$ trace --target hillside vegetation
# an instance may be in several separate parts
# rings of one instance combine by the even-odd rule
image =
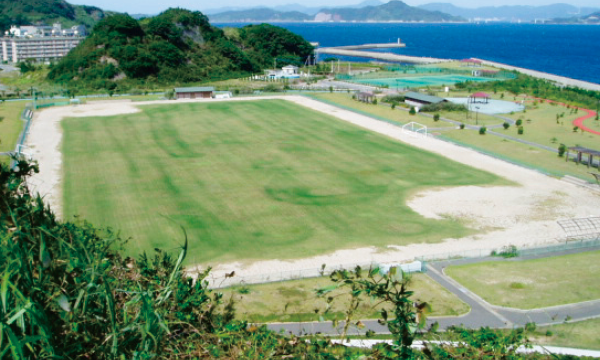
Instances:
[[[89,30],[100,20],[107,15],[102,9],[93,6],[77,5],[70,4],[63,0],[0,0],[0,30],[3,33],[13,25],[51,24],[55,22],[60,22],[64,27],[75,25],[84,24]]]
[[[517,347],[527,344],[525,329],[515,329],[505,332],[485,328],[476,331],[457,329],[446,332],[445,338],[456,341],[457,345],[434,343],[415,351],[411,346],[430,306],[412,301],[408,278],[393,270],[387,275],[380,275],[378,268],[365,273],[358,267],[355,272],[337,271],[331,275],[332,285],[318,290],[317,294],[333,301],[329,293],[338,288],[346,288],[353,298],[346,317],[351,320],[364,295],[389,304],[392,310],[382,311],[380,323],[388,326],[393,342],[362,350],[334,344],[329,339],[319,336],[301,338],[273,333],[264,326],[252,326],[244,321],[234,321],[235,304],[224,298],[221,292],[209,290],[205,279],[210,269],[198,274],[198,281],[193,281],[181,267],[187,251],[187,239],[183,234],[180,254],[174,257],[158,248],[154,255],[141,254],[135,258],[123,257],[118,249],[123,242],[112,231],[98,229],[84,222],[78,224],[59,221],[38,196],[34,197],[24,184],[27,177],[38,170],[37,166],[20,161],[13,170],[0,163],[0,330],[0,358],[5,359],[323,359],[569,359],[574,357],[557,355],[516,354]],[[428,337],[439,340],[434,327]],[[352,323],[361,326],[355,319]]]
[[[272,64],[275,57],[279,64],[300,63],[313,52],[313,47],[301,37],[281,28],[265,24],[248,26],[230,31],[227,36],[224,31],[210,25],[207,17],[201,13],[180,9],[170,9],[157,16],[139,21],[125,14],[116,14],[103,19],[95,26],[91,35],[50,70],[48,79],[66,85],[76,83],[86,87],[114,89],[119,81],[130,79],[164,83],[185,83],[214,79],[231,78],[260,71],[265,67]]]

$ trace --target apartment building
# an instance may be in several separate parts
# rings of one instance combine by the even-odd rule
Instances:
[[[24,26],[19,28],[14,26],[0,39],[1,47],[1,57],[2,61],[15,63],[29,59],[41,62],[63,57],[83,40],[85,35],[85,28],[82,26],[75,26],[69,29],[63,29],[59,24],[55,24],[51,27],[47,26]]]

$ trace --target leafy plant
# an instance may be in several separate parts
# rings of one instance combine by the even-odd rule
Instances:
[[[487,130],[488,129],[484,126],[483,126],[479,128],[479,134],[481,135],[485,135],[485,134]]]
[[[416,115],[416,111],[414,106],[411,106],[409,112],[410,115]]]
[[[361,295],[367,295],[375,300],[388,303],[392,308],[391,313],[386,310],[381,310],[382,319],[378,323],[387,326],[393,337],[393,343],[389,345],[381,345],[385,351],[391,352],[404,359],[408,359],[414,357],[414,352],[411,346],[417,334],[418,329],[424,328],[427,313],[430,312],[430,306],[426,303],[415,302],[411,298],[413,292],[407,289],[411,278],[396,267],[392,267],[388,273],[381,274],[381,269],[375,268],[365,271],[359,266],[354,271],[340,270],[333,272],[329,277],[337,285],[318,290],[318,294],[323,296],[339,287],[349,287],[352,301],[346,316],[342,337],[345,338],[349,327],[353,322],[352,315],[359,304]]]
[[[510,127],[510,123],[508,122],[504,122],[503,124],[503,128],[506,130]]]
[[[524,127],[523,126],[519,126],[517,131],[519,135],[523,135],[524,131]]]
[[[438,121],[440,120],[440,115],[441,114],[438,113],[434,114],[433,119],[433,120],[437,122]]]
[[[561,143],[558,147],[558,155],[559,157],[563,157],[567,149],[567,147],[566,145]]]
[[[511,258],[518,257],[518,250],[516,246],[514,245],[507,245],[509,246],[505,246],[499,251],[495,250],[491,252],[491,256],[497,256],[505,258]]]

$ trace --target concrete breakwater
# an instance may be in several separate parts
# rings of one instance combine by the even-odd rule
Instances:
[[[498,68],[507,70],[516,71],[530,76],[555,82],[560,86],[564,86],[577,87],[583,89],[596,91],[600,91],[600,84],[593,83],[569,78],[552,74],[539,71],[522,68],[509,65],[501,63],[490,61],[482,59],[476,59],[481,61],[483,65],[486,65]]]
[[[420,64],[431,64],[450,61],[449,59],[441,59],[425,57],[419,57],[395,54],[393,53],[383,53],[367,51],[355,50],[337,47],[330,47],[328,48],[320,48],[316,50],[318,55],[323,54],[368,58],[387,61],[396,62]]]

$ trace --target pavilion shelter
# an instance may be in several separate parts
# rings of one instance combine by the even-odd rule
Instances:
[[[479,103],[488,104],[489,102],[490,97],[487,93],[483,92],[477,92],[475,93],[470,95],[468,100],[469,104]]]

